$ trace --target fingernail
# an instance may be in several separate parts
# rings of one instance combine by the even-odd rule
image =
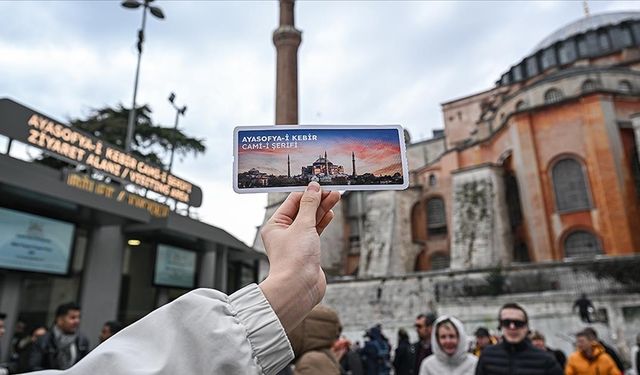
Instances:
[[[317,182],[313,181],[311,182],[310,182],[307,188],[308,192],[309,191],[317,192],[320,191],[320,186]]]

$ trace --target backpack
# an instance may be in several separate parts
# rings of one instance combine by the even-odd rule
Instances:
[[[373,340],[372,343],[376,350],[377,356],[378,372],[379,373],[375,375],[386,375],[390,374],[391,367],[390,354],[390,349],[389,345],[385,342],[380,340]]]

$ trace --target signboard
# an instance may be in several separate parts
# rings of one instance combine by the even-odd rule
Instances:
[[[158,243],[157,249],[153,284],[163,286],[185,288],[191,289],[195,287],[196,265],[196,252]]]
[[[100,196],[120,202],[122,202],[134,207],[147,210],[151,216],[159,218],[164,218],[168,216],[170,210],[169,206],[127,191],[112,184],[109,184],[94,180],[85,174],[76,173],[65,169],[63,173],[65,183],[69,186]]]
[[[74,225],[69,223],[21,212],[0,208],[0,268],[64,275],[68,273],[74,236]]]
[[[54,157],[76,164],[84,165],[124,183],[129,183],[142,187],[191,206],[198,207],[202,204],[202,192],[200,188],[184,180],[177,177],[158,166],[153,165],[110,144],[105,142],[94,136],[56,121],[25,106],[6,98],[0,98],[0,134],[46,151]]]

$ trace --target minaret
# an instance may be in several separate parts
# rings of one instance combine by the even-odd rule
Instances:
[[[288,173],[288,178],[292,177],[291,176],[290,167],[290,157],[291,156],[287,155]]]
[[[276,47],[277,53],[277,71],[276,94],[276,113],[275,124],[298,124],[298,92],[297,69],[297,54],[299,46],[301,42],[301,32],[295,28],[294,21],[294,0],[280,0],[280,20],[279,27],[273,32],[273,42]]]
[[[324,160],[325,158],[325,173],[328,177],[329,173],[330,175],[329,170],[329,166],[327,157],[327,153],[325,149]]]
[[[280,11],[279,18],[279,26],[273,33],[273,42],[276,48],[277,63],[276,74],[276,111],[275,124],[298,124],[298,99],[297,66],[297,54],[298,48],[301,42],[301,32],[295,28],[294,21],[294,0],[279,0]],[[265,215],[265,222],[280,204],[285,200],[288,195],[287,193],[269,193],[267,199],[267,209]]]
[[[352,153],[352,169],[353,171],[352,175],[355,179],[356,175],[357,177],[356,172],[355,159],[355,155],[353,151]]]

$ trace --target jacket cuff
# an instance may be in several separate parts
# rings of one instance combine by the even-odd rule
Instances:
[[[262,369],[264,374],[275,374],[292,361],[294,357],[292,348],[279,319],[264,296],[260,288],[255,284],[250,284],[229,296],[229,303],[235,311],[237,317],[244,326],[247,332],[247,338],[250,343],[258,364]]]

